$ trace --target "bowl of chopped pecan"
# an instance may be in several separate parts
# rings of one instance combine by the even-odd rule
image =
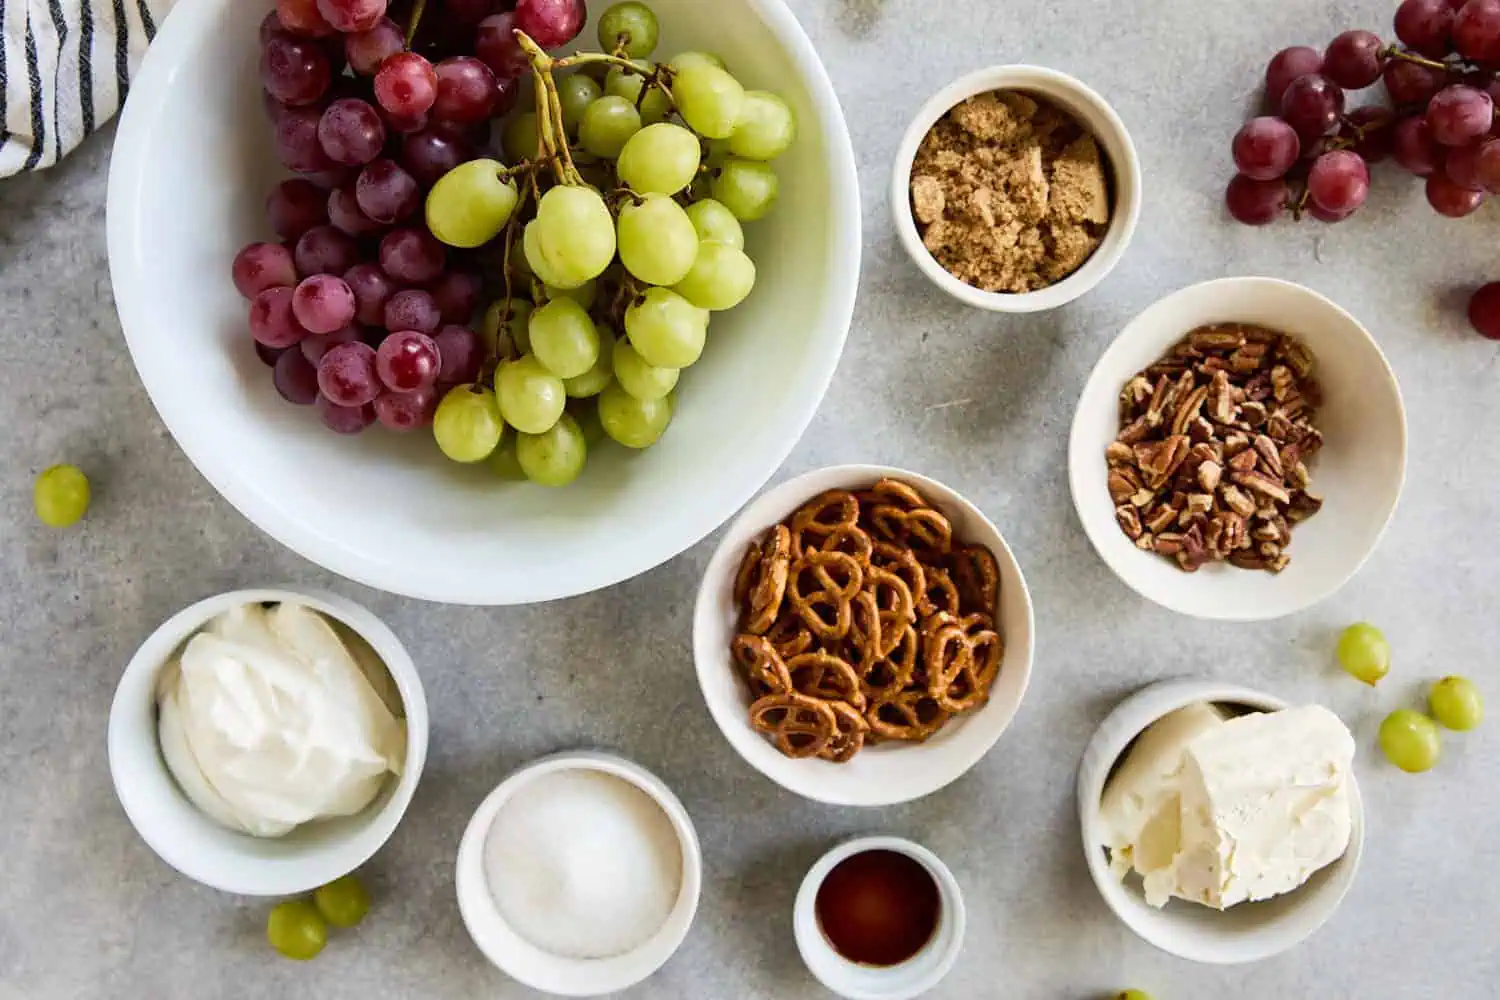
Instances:
[[[1378,543],[1394,511],[1404,482],[1407,442],[1404,407],[1394,374],[1372,335],[1350,314],[1312,290],[1277,279],[1251,277],[1214,280],[1182,289],[1151,306],[1124,329],[1097,363],[1080,397],[1070,437],[1070,481],[1077,514],[1100,556],[1127,585],[1167,608],[1198,617],[1242,621],[1271,619],[1302,610],[1333,594],[1361,567]]]

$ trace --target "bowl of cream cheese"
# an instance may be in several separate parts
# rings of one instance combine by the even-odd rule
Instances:
[[[142,644],[121,677],[111,709],[108,744],[112,780],[128,819],[156,854],[184,875],[213,888],[245,895],[272,896],[307,892],[358,868],[386,842],[405,812],[425,763],[429,727],[426,701],[415,665],[398,638],[368,610],[340,596],[317,592],[270,588],[230,592],[198,602],[169,619]]]
[[[1079,812],[1087,864],[1094,883],[1113,912],[1145,941],[1180,957],[1209,964],[1236,964],[1270,958],[1307,939],[1332,916],[1355,879],[1364,842],[1364,811],[1352,767],[1355,745],[1348,727],[1321,705],[1293,706],[1269,694],[1207,680],[1175,680],[1154,684],[1125,699],[1101,724],[1084,755],[1078,778]]]

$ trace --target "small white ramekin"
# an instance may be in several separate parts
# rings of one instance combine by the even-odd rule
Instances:
[[[675,952],[687,935],[697,911],[702,881],[702,852],[691,818],[678,798],[657,776],[632,762],[604,752],[578,751],[545,756],[512,773],[484,799],[472,817],[462,837],[456,862],[455,883],[461,916],[475,944],[490,962],[513,978],[534,989],[562,996],[596,996],[623,990],[653,975]],[[666,814],[677,834],[682,860],[682,879],[677,902],[656,934],[634,951],[604,959],[573,959],[550,954],[527,941],[506,922],[495,903],[486,878],[484,857],[487,838],[499,810],[521,787],[545,775],[573,769],[597,770],[628,782],[649,795]]]
[[[1086,750],[1079,769],[1077,792],[1083,844],[1089,873],[1105,902],[1123,923],[1151,945],[1179,957],[1206,964],[1241,964],[1273,957],[1307,939],[1331,917],[1354,882],[1361,858],[1365,827],[1363,804],[1353,774],[1349,778],[1352,824],[1351,838],[1345,854],[1293,892],[1261,902],[1240,904],[1222,912],[1176,899],[1160,909],[1148,905],[1137,881],[1120,882],[1110,871],[1099,812],[1106,782],[1126,750],[1146,728],[1169,713],[1197,702],[1242,706],[1252,710],[1275,711],[1289,707],[1283,699],[1251,689],[1204,680],[1184,679],[1154,683],[1122,701],[1100,725]]]
[[[794,903],[793,922],[796,945],[807,968],[822,985],[847,1000],[910,1000],[935,987],[953,967],[961,950],[966,928],[966,912],[958,882],[944,862],[925,847],[903,838],[888,836],[871,836],[846,841],[824,854],[805,875]],[[835,952],[818,923],[815,907],[817,892],[831,871],[842,861],[854,855],[879,849],[907,855],[922,864],[938,885],[940,903],[939,922],[930,940],[914,957],[893,967],[873,967],[852,962]]]
[[[393,833],[408,806],[425,765],[430,723],[425,696],[414,662],[396,635],[369,611],[347,599],[330,593],[282,588],[261,588],[225,593],[194,604],[166,621],[145,641],[123,671],[111,708],[108,732],[108,754],[114,789],[131,823],[150,848],[169,865],[195,881],[223,891],[250,896],[278,896],[305,893],[349,873],[368,861]],[[215,617],[235,607],[261,602],[298,602],[347,627],[366,642],[387,668],[400,696],[407,729],[407,749],[402,776],[389,782],[378,798],[358,815],[305,824],[281,838],[258,838],[231,830],[210,819],[188,800],[169,771],[159,747],[156,683],[161,667],[195,633]]]
[[[935,94],[920,110],[906,132],[896,152],[890,192],[892,212],[901,243],[918,267],[934,284],[964,304],[996,312],[1027,313],[1053,309],[1079,298],[1101,282],[1123,255],[1136,229],[1141,205],[1141,168],[1133,142],[1117,112],[1096,92],[1072,76],[1050,69],[1025,64],[989,67],[963,76]],[[975,95],[998,90],[1011,90],[1036,95],[1072,114],[1093,136],[1108,160],[1112,183],[1113,210],[1107,233],[1098,248],[1076,272],[1048,287],[1027,293],[992,293],[967,284],[944,269],[924,246],[912,211],[909,190],[913,163],[920,143],[938,120],[957,104]]]

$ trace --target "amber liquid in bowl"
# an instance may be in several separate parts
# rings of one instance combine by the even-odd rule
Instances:
[[[838,863],[819,886],[814,907],[819,927],[832,948],[843,957],[860,965],[888,967],[903,963],[919,953],[936,932],[940,917],[940,893],[935,879],[921,862],[901,852],[881,849],[857,853]]]

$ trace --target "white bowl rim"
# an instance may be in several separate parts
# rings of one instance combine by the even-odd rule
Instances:
[[[769,780],[805,798],[830,805],[869,807],[896,805],[932,795],[965,775],[987,755],[1015,719],[1029,687],[1034,663],[1036,636],[1034,607],[1021,565],[998,528],[976,504],[950,486],[917,472],[883,465],[843,464],[809,470],[766,490],[747,504],[720,541],[702,576],[693,611],[693,654],[700,692],[720,732],[745,762]],[[786,512],[830,486],[809,490],[807,480],[826,478],[851,483],[890,478],[902,480],[923,489],[952,494],[958,506],[993,532],[1000,545],[995,557],[1013,565],[1025,614],[1025,656],[1015,661],[1008,659],[1015,646],[1008,638],[1002,668],[1015,671],[1020,682],[1011,703],[993,701],[954,724],[976,725],[985,720],[990,731],[988,737],[941,771],[930,772],[922,784],[880,786],[857,796],[841,794],[823,787],[814,770],[799,771],[796,781],[768,771],[746,751],[749,744],[763,738],[746,727],[743,711],[730,715],[728,706],[709,696],[708,671],[723,668],[724,660],[712,660],[698,645],[710,619],[717,614],[715,586],[723,578],[718,570],[733,574],[739,556],[727,550],[728,539],[746,519],[763,507],[777,505],[783,497],[800,497]],[[820,761],[796,761],[800,764],[824,764]]]
[[[1087,294],[1108,276],[1123,257],[1137,228],[1142,202],[1142,169],[1131,135],[1117,112],[1099,93],[1074,76],[1054,69],[1030,64],[1007,64],[985,67],[963,75],[936,92],[917,112],[898,145],[891,176],[890,201],[895,226],[903,247],[925,276],[939,288],[967,305],[991,311],[1019,314],[1055,309]],[[1023,293],[991,292],[972,286],[946,271],[924,247],[910,208],[910,174],[921,139],[943,115],[968,97],[999,89],[1054,91],[1066,93],[1089,105],[1107,122],[1114,135],[1094,137],[1110,156],[1116,205],[1126,205],[1124,217],[1112,217],[1102,245],[1076,272],[1045,288]]]
[[[1299,936],[1283,938],[1258,948],[1244,947],[1233,950],[1201,949],[1180,940],[1155,934],[1145,929],[1125,903],[1133,892],[1113,876],[1106,862],[1100,834],[1102,795],[1115,765],[1138,736],[1166,714],[1197,702],[1237,705],[1263,711],[1280,711],[1293,705],[1286,699],[1247,687],[1205,679],[1177,678],[1154,682],[1124,698],[1101,723],[1090,740],[1077,772],[1077,798],[1082,845],[1089,873],[1098,892],[1115,916],[1138,936],[1160,950],[1191,961],[1219,965],[1242,964],[1273,957],[1309,939],[1334,915],[1357,877],[1365,836],[1365,811],[1356,776],[1352,770],[1348,776],[1352,818],[1350,842],[1343,856],[1331,865],[1330,879],[1318,891],[1305,897],[1308,904],[1321,899],[1323,908]],[[1287,895],[1295,899],[1305,886]],[[1301,904],[1292,912],[1303,912]]]
[[[658,552],[641,551],[612,565],[597,563],[570,583],[539,590],[523,573],[512,583],[461,573],[413,574],[392,570],[326,538],[262,494],[236,467],[233,448],[226,448],[169,383],[136,364],[137,371],[161,419],[195,467],[234,508],[272,538],[311,561],[346,578],[379,590],[433,602],[480,606],[539,603],[592,592],[638,576],[676,557],[720,527],[775,474],[805,433],[832,381],[852,322],[862,255],[862,216],[852,139],[833,83],[804,30],[784,0],[743,0],[767,25],[806,80],[809,98],[827,126],[821,132],[831,170],[839,179],[832,194],[831,254],[846,264],[831,270],[824,315],[838,334],[823,339],[811,363],[820,370],[800,409],[790,414],[786,439],[755,468],[700,479],[697,504],[673,517],[679,532],[671,545]],[[180,0],[157,34],[136,75],[117,128],[108,177],[106,231],[111,280],[127,348],[136,356],[131,330],[150,330],[152,312],[130,266],[128,217],[125,211],[108,209],[126,202],[146,181],[144,152],[148,131],[141,124],[158,115],[181,62],[220,9],[239,0]]]
[[[948,866],[931,850],[904,837],[876,835],[847,839],[824,853],[809,869],[800,884],[793,906],[793,930],[798,952],[809,971],[824,987],[850,1000],[910,1000],[934,988],[951,971],[961,952],[967,928],[967,913],[960,885]],[[883,969],[855,965],[840,955],[829,945],[819,928],[815,910],[817,892],[835,866],[853,855],[881,850],[902,854],[919,862],[935,880],[940,894],[940,924],[926,945],[908,962]],[[851,980],[831,981],[838,975],[886,979],[889,987],[864,989]],[[914,964],[929,949],[941,944],[941,952],[924,973],[913,976]]]
[[[604,751],[580,750],[552,753],[525,763],[506,776],[482,801],[468,821],[460,842],[455,869],[455,886],[461,917],[472,940],[489,962],[524,985],[557,995],[594,996],[627,989],[654,974],[673,956],[687,936],[696,915],[702,888],[702,853],[695,827],[683,803],[657,775],[631,760]],[[523,786],[545,775],[567,770],[594,770],[622,779],[648,795],[670,819],[681,849],[684,876],[676,904],[657,933],[634,951],[604,959],[584,960],[548,955],[508,928],[504,930],[528,949],[531,965],[518,970],[515,958],[502,952],[505,943],[489,936],[480,924],[479,907],[485,918],[505,925],[490,893],[484,871],[484,851],[489,832],[501,807]]]
[[[1356,317],[1324,295],[1298,283],[1266,276],[1231,276],[1189,284],[1155,300],[1133,318],[1121,329],[1091,370],[1080,393],[1070,428],[1068,458],[1070,490],[1076,514],[1095,551],[1112,572],[1135,593],[1169,610],[1194,617],[1219,621],[1254,622],[1284,617],[1316,605],[1337,592],[1360,571],[1379,546],[1397,510],[1404,485],[1408,454],[1408,428],[1404,402],[1395,373],[1376,339]],[[1394,398],[1401,428],[1398,443],[1400,472],[1393,500],[1380,527],[1363,553],[1348,565],[1346,571],[1323,588],[1307,590],[1299,601],[1267,609],[1254,606],[1227,608],[1213,612],[1186,608],[1170,596],[1144,589],[1095,534],[1102,526],[1087,514],[1081,500],[1085,488],[1079,480],[1088,445],[1085,439],[1090,431],[1082,422],[1083,401],[1095,392],[1117,356],[1130,353],[1133,341],[1153,313],[1177,299],[1209,289],[1231,285],[1273,287],[1301,295],[1339,316],[1358,329],[1382,366]]]
[[[405,815],[426,765],[430,725],[428,708],[418,669],[398,637],[368,609],[345,597],[325,591],[286,585],[254,588],[221,593],[193,603],[158,625],[137,649],[123,671],[111,703],[107,733],[107,753],[115,794],[133,828],[159,858],[184,876],[211,888],[244,896],[284,896],[310,891],[359,868],[384,846]],[[376,811],[365,810],[365,830],[353,837],[349,848],[317,865],[244,858],[233,871],[206,868],[184,844],[165,840],[154,813],[143,800],[131,776],[122,771],[128,745],[140,739],[138,730],[128,717],[139,710],[136,698],[155,689],[156,677],[166,660],[185,638],[217,615],[234,607],[263,602],[297,602],[338,621],[364,639],[380,658],[401,696],[407,731],[407,748],[403,771],[387,801]],[[163,760],[162,772],[181,797],[183,809],[197,810],[181,791]]]

